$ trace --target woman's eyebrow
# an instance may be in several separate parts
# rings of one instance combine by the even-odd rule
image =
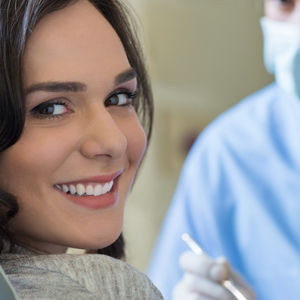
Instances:
[[[50,82],[45,82],[34,84],[28,87],[25,92],[25,96],[31,93],[39,91],[54,92],[82,92],[86,90],[87,88],[85,84],[78,82],[65,82],[53,81],[55,82],[48,81]],[[115,85],[118,85],[131,80],[137,77],[137,73],[134,69],[130,68],[130,69],[126,70],[115,77]]]
[[[137,78],[137,74],[135,70],[131,68],[130,68],[121,73],[115,77],[115,85],[118,85],[126,82],[132,80],[132,79]]]
[[[54,92],[82,92],[86,90],[86,85],[82,83],[78,82],[44,82],[40,83],[34,84],[28,87],[25,92],[25,96],[31,93],[39,91]]]

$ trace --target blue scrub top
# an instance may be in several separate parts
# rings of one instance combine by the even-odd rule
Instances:
[[[186,232],[192,235],[211,257],[226,256],[234,268],[245,278],[255,291],[258,300],[300,300],[300,294],[300,101],[285,93],[276,84],[272,84],[248,97],[220,116],[203,131],[192,148],[183,167],[175,194],[164,221],[163,226],[150,262],[148,273],[149,277],[162,292],[166,300],[170,300],[173,286],[180,280],[182,273],[178,265],[178,259],[181,253],[188,249],[181,239],[181,235]]]

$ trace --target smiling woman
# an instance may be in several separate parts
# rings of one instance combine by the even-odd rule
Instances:
[[[123,299],[162,299],[160,294],[146,277],[126,264],[103,255],[86,254],[77,256],[64,254],[68,247],[80,248],[117,258],[124,257],[124,245],[121,233],[123,224],[124,205],[151,134],[152,114],[152,95],[139,44],[133,30],[127,8],[120,1],[14,0],[1,2],[0,75],[0,196],[1,264],[22,299]]]

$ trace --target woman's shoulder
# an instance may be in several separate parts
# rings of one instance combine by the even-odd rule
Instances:
[[[161,294],[148,278],[146,275],[124,262],[104,255],[93,254],[71,255],[73,254],[51,255],[30,255],[8,254],[3,256],[1,264],[9,278],[19,294],[23,295],[23,299],[37,299],[44,294],[44,299],[53,298],[69,299],[84,295],[84,299],[163,299]],[[31,294],[26,298],[24,294]],[[64,298],[60,298],[62,293]]]

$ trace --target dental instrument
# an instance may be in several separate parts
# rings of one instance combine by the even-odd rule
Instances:
[[[205,254],[205,253],[195,240],[188,234],[187,233],[183,233],[181,238],[193,252],[197,255],[201,255]],[[221,282],[222,286],[225,288],[230,292],[239,300],[247,300],[243,294],[237,289],[230,279],[226,279]]]

